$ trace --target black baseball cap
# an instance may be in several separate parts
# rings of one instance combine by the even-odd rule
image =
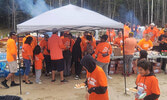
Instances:
[[[11,31],[9,34],[10,37],[17,34],[16,33],[15,31]]]

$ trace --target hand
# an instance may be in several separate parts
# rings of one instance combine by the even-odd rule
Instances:
[[[33,65],[33,60],[31,60],[31,65]]]

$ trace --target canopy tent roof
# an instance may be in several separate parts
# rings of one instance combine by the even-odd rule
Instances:
[[[114,20],[111,19],[93,11],[86,9],[73,5],[69,4],[69,5],[54,9],[46,12],[29,20],[17,25],[17,33],[34,32],[36,31],[41,32],[50,31],[54,28],[55,28],[60,31],[77,30],[75,31],[93,30],[103,29],[110,28],[120,29],[123,28],[123,24]]]

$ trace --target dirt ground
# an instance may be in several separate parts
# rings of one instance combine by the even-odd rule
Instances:
[[[23,100],[86,100],[85,97],[85,95],[87,92],[85,88],[83,89],[74,89],[74,85],[77,83],[81,83],[85,81],[85,75],[82,75],[82,79],[80,80],[74,80],[74,76],[67,77],[66,79],[70,81],[67,83],[61,84],[60,81],[58,73],[57,72],[56,79],[57,79],[55,83],[51,83],[51,77],[47,77],[43,75],[41,79],[43,83],[41,84],[37,84],[35,83],[31,85],[29,85],[22,83],[22,95],[20,95],[19,89],[21,88],[17,87],[11,87],[8,89],[4,89],[0,84],[0,95],[17,95],[23,98]],[[132,93],[128,93],[128,95],[125,95],[124,88],[124,78],[122,75],[118,74],[114,75],[111,75],[113,79],[112,80],[108,80],[108,88],[110,100],[134,100],[134,94]],[[166,100],[167,96],[167,80],[166,82],[167,75],[166,75],[162,73],[156,75],[159,81],[159,85],[161,93],[159,100]],[[133,76],[127,77],[127,88],[130,88],[135,87],[135,81],[136,75],[131,75]],[[30,77],[30,80],[34,82],[35,77]],[[18,82],[18,77],[16,77],[16,81]],[[2,79],[4,78],[0,78],[0,81],[4,80]],[[10,80],[8,83],[9,86],[10,82]]]

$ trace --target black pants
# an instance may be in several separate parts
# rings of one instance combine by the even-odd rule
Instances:
[[[163,58],[162,60],[162,64],[161,69],[165,71],[166,71],[166,59]]]
[[[82,68],[81,64],[79,63],[81,62],[75,61],[75,73],[76,75],[80,75]]]
[[[33,75],[35,75],[35,62],[33,60],[32,71]]]
[[[44,59],[46,66],[46,72],[48,73],[52,71],[51,64],[51,60],[50,55],[44,55]]]

